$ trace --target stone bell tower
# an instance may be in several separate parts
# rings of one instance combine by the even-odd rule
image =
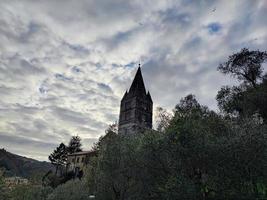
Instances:
[[[150,93],[146,91],[142,75],[140,64],[139,63],[139,67],[137,71],[134,79],[128,92],[126,91],[121,101],[119,120],[119,125],[118,130],[119,134],[128,134],[141,133],[148,129],[152,129],[152,122],[153,102]]]

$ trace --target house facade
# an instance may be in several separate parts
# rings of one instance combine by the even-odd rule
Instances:
[[[92,157],[96,156],[96,151],[80,151],[82,152],[78,152],[71,154],[69,154],[67,158],[67,171],[74,171],[72,172],[84,171],[85,168],[89,165],[92,158]]]

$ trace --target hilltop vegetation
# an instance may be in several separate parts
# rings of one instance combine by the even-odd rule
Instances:
[[[43,198],[35,197],[35,199],[47,199],[51,200],[62,199],[71,199],[80,200],[89,199],[89,194],[94,194],[96,198],[101,200],[148,199],[181,199],[200,200],[221,199],[225,200],[242,199],[252,200],[267,198],[267,113],[266,105],[267,99],[267,74],[263,73],[262,63],[267,59],[267,52],[251,51],[243,49],[238,53],[230,56],[228,60],[219,66],[219,71],[237,78],[241,83],[237,86],[225,86],[218,92],[217,101],[221,112],[217,113],[200,104],[195,96],[191,94],[181,99],[175,107],[172,114],[163,109],[159,109],[159,126],[157,131],[152,130],[143,134],[129,135],[118,135],[116,126],[110,126],[105,136],[100,138],[94,149],[98,151],[98,155],[91,164],[82,180],[70,181],[59,186],[50,193],[40,192],[47,195]],[[22,199],[18,196],[13,195],[12,199]],[[40,188],[41,191],[48,191],[47,188]]]
[[[34,176],[39,174],[41,176],[45,174],[48,171],[53,169],[53,166],[48,162],[42,161],[44,162],[39,161],[29,158],[17,155],[9,152],[4,149],[0,149],[0,168],[4,168],[5,170],[5,175],[8,176],[18,176],[28,178],[28,179]]]

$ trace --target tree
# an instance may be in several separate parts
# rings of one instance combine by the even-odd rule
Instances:
[[[105,144],[105,141],[110,139],[111,138],[116,137],[118,133],[118,123],[116,122],[114,123],[109,125],[107,129],[105,131],[105,135],[100,137],[98,141],[95,143],[94,144],[92,148],[93,151],[99,151],[102,144]]]
[[[111,132],[117,134],[118,132],[118,124],[119,123],[115,122],[114,123],[109,125],[109,126],[105,131],[106,134]]]
[[[244,87],[236,86],[231,87],[227,86],[223,86],[216,96],[216,98],[218,105],[219,109],[224,112],[233,115],[231,116],[235,116],[244,112],[244,106],[242,102],[244,98],[244,93],[245,89]]]
[[[160,107],[157,107],[156,110],[156,116],[157,130],[163,132],[169,125],[170,121],[172,117],[172,116],[167,110]]]
[[[82,151],[81,146],[82,146],[81,142],[81,138],[78,136],[72,136],[72,137],[69,142],[68,148],[66,149],[68,149],[68,153],[72,154],[73,153]]]
[[[56,166],[56,175],[58,171],[58,169],[59,166],[64,166],[66,165],[67,157],[68,150],[64,143],[61,143],[50,155],[48,158],[52,164]]]
[[[53,192],[50,193],[47,199],[48,200],[88,200],[89,198],[90,193],[85,181],[83,180],[71,180],[73,181],[69,181],[64,184],[60,185],[56,188],[55,188]]]
[[[12,200],[47,200],[48,195],[51,194],[52,190],[52,188],[48,187],[44,187],[37,185],[17,185],[12,189],[11,194]]]
[[[1,168],[0,169],[0,199],[7,199],[9,198],[9,194],[8,189],[5,184],[4,177],[4,172],[5,170]]]
[[[234,54],[231,56],[229,56],[229,60],[225,63],[220,65],[218,69],[223,73],[230,74],[239,80],[244,82],[237,86],[223,86],[218,93],[216,98],[218,103],[218,106],[223,113],[232,117],[248,117],[253,115],[258,114],[264,119],[267,120],[267,107],[266,103],[267,99],[267,78],[266,80],[267,74],[262,76],[263,69],[261,64],[267,59],[267,52],[254,51],[250,51],[247,49],[242,49],[240,53]]]
[[[262,73],[263,71],[262,64],[267,58],[267,52],[265,51],[263,52],[258,50],[254,51],[250,51],[249,49],[245,48],[244,47],[241,51],[230,56],[229,55],[228,61],[219,65],[218,70],[225,74],[229,74],[241,81],[244,81],[244,83],[252,85],[255,88],[259,80],[262,80]]]

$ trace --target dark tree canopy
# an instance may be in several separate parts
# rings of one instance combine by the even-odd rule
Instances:
[[[182,118],[184,117],[191,116],[192,114],[196,115],[200,115],[201,113],[206,112],[207,108],[206,106],[201,106],[197,100],[195,96],[195,95],[190,94],[180,100],[179,104],[177,104],[174,111],[175,111],[175,116],[178,117]]]
[[[169,125],[170,121],[172,117],[172,115],[165,109],[161,107],[157,107],[156,110],[156,118],[155,116],[157,125],[157,131],[163,132]]]
[[[218,70],[225,74],[229,74],[233,76],[238,78],[238,80],[244,81],[244,83],[252,85],[254,87],[256,87],[257,82],[261,79],[262,79],[262,73],[263,71],[262,64],[267,58],[267,52],[265,51],[263,52],[258,50],[254,51],[250,51],[249,49],[245,48],[244,47],[241,51],[230,56],[229,55],[228,61],[219,65]]]
[[[72,138],[70,140],[68,147],[68,153],[73,153],[82,151],[81,146],[82,146],[81,142],[81,138],[78,136],[72,136]]]
[[[219,71],[226,74],[230,74],[235,77],[240,81],[242,81],[240,85],[232,86],[223,86],[218,93],[216,98],[218,103],[218,106],[223,113],[228,115],[232,117],[248,117],[254,115],[258,115],[266,120],[267,118],[267,108],[266,104],[267,100],[267,74],[263,75],[263,69],[262,64],[267,58],[267,52],[255,51],[250,51],[247,49],[242,49],[241,52],[229,56],[229,60],[223,64],[219,65]]]
[[[109,126],[105,131],[106,134],[110,132],[117,133],[118,133],[118,123],[116,122],[114,123],[109,125]]]
[[[179,112],[180,113],[185,113],[185,114],[193,110],[196,110],[200,108],[200,105],[196,99],[196,97],[194,95],[190,94],[180,100],[180,103],[176,105],[175,110]]]
[[[67,159],[67,146],[66,148],[65,144],[61,143],[53,152],[53,153],[50,154],[48,158],[52,164],[56,166],[56,172],[57,174],[58,167],[61,166],[65,166]]]
[[[233,114],[233,115],[242,113],[243,111],[243,107],[241,102],[244,98],[243,91],[244,91],[241,87],[233,86],[235,87],[223,86],[219,92],[218,90],[218,93],[216,97],[219,109],[227,113],[229,113]]]

